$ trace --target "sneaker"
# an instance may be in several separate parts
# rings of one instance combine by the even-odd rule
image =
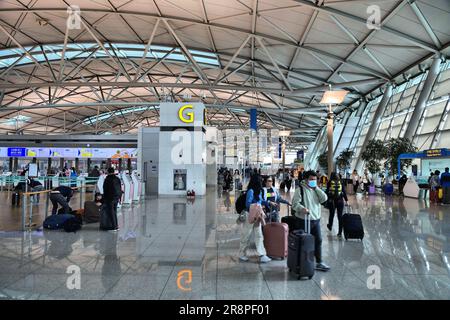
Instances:
[[[121,229],[119,228],[110,230],[107,231],[113,232],[117,232]]]
[[[332,231],[332,227],[328,224],[327,223],[327,227],[329,231]]]
[[[272,259],[265,255],[263,256],[261,256],[260,259],[260,263],[266,263],[271,261]]]
[[[337,236],[338,237],[342,238],[340,237],[342,237],[342,233],[338,233]]]
[[[239,260],[243,262],[248,262],[249,260],[250,259],[246,256],[244,255],[240,257],[239,256]]]
[[[327,265],[323,263],[317,263],[316,266],[316,270],[323,271],[329,271],[330,269],[331,268]]]

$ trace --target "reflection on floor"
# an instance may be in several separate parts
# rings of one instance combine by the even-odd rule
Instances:
[[[350,196],[350,202],[354,210],[362,215],[366,234],[363,242],[338,240],[336,224],[331,235],[325,228],[326,221],[322,219],[324,261],[333,268],[329,273],[317,272],[312,280],[297,280],[287,272],[286,261],[275,261],[262,265],[256,263],[256,257],[245,264],[237,260],[240,232],[234,212],[235,193],[218,194],[215,190],[209,190],[208,195],[190,202],[183,198],[160,198],[148,199],[131,208],[123,208],[119,217],[120,230],[117,234],[98,231],[98,224],[85,225],[82,231],[75,233],[34,231],[30,232],[0,231],[0,297],[19,299],[318,299],[450,299],[450,266],[449,261],[450,207],[435,205],[413,199],[386,198],[381,196]],[[380,269],[381,289],[369,289],[374,282],[369,266],[376,266]],[[323,218],[329,217],[327,210],[323,209]]]

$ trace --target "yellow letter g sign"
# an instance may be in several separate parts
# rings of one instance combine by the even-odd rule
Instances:
[[[186,116],[189,118],[185,118],[185,116],[182,112],[186,109],[193,109],[193,106],[189,104],[187,105],[185,105],[180,108],[178,114],[180,120],[185,123],[192,123],[194,120],[194,114],[191,110],[191,112],[186,112]]]

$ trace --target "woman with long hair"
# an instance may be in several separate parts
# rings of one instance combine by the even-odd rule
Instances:
[[[239,256],[241,261],[248,261],[247,253],[250,243],[250,238],[253,231],[254,233],[254,237],[260,263],[265,263],[272,260],[268,257],[267,257],[264,245],[264,240],[262,230],[262,226],[260,221],[252,222],[247,221],[251,204],[257,204],[260,206],[268,205],[268,202],[263,200],[261,177],[257,174],[253,174],[250,179],[247,189],[246,198],[246,209],[242,213],[245,218],[245,222],[243,224],[243,228],[240,243]]]

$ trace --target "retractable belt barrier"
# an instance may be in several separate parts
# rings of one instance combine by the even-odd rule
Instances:
[[[22,192],[22,200],[23,198],[22,205],[22,231],[26,231],[26,230],[31,228],[36,225],[32,223],[33,211],[33,207],[31,201],[31,197],[39,196],[42,195],[46,195],[45,212],[45,218],[47,218],[49,210],[50,194],[52,190],[42,190],[44,191],[26,192]],[[87,191],[87,189],[93,188],[95,191],[96,185],[85,185],[84,182],[81,186],[77,187],[71,187],[72,190],[76,191],[80,191],[79,196],[80,194],[80,208],[83,208],[83,200],[87,198],[86,196],[82,197]],[[29,213],[28,224],[26,224],[27,216],[27,210]],[[93,200],[95,200],[95,192],[92,192]]]

